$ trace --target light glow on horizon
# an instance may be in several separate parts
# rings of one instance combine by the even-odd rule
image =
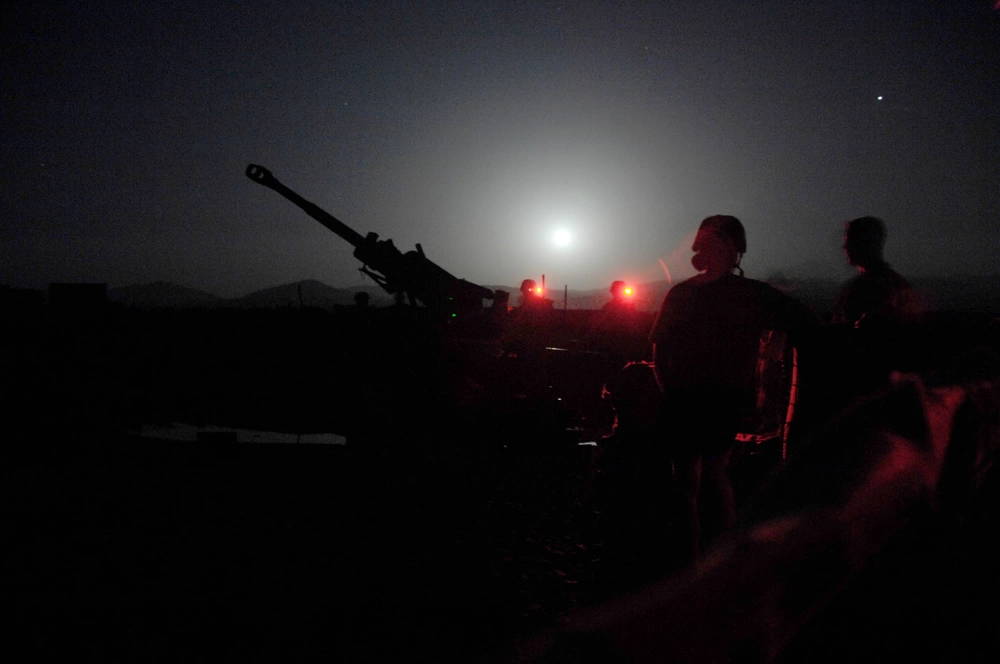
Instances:
[[[558,249],[567,249],[573,242],[574,238],[572,232],[566,227],[558,227],[551,233],[551,241],[554,247]]]

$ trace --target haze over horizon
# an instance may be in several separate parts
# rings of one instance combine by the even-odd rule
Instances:
[[[774,0],[754,3],[511,3],[285,2],[136,4],[51,2],[3,10],[3,205],[0,228],[0,284],[38,288],[55,281],[96,281],[118,286],[164,280],[229,297],[307,278],[342,288],[366,283],[349,246],[281,197],[244,177],[247,163],[264,164],[282,182],[364,234],[373,230],[405,252],[421,242],[427,256],[458,277],[483,284],[512,284],[544,273],[554,288],[599,289],[618,277],[641,282],[688,275],[689,240],[700,219],[714,213],[736,214],[748,228],[747,275],[848,276],[839,244],[843,220],[872,213],[888,223],[887,259],[908,277],[996,273],[1000,231],[1000,78],[1000,13],[990,1],[791,3]]]

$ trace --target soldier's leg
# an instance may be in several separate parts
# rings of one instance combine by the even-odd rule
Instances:
[[[707,546],[719,535],[732,527],[736,519],[736,508],[733,489],[729,471],[730,459],[734,448],[730,446],[723,451],[704,455],[702,462],[703,468],[701,509],[704,516],[702,527],[702,542]]]
[[[678,547],[682,548],[681,555],[687,562],[692,563],[699,557],[701,550],[701,526],[699,512],[699,497],[702,479],[702,460],[701,455],[679,455],[675,458],[674,469],[678,495],[682,503],[679,510]]]

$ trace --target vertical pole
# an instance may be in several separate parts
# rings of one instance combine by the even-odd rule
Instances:
[[[568,310],[568,284],[564,284],[564,311]]]

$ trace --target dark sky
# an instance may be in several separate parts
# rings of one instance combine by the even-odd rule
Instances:
[[[882,216],[889,226],[888,259],[909,275],[996,272],[1000,235],[1000,15],[987,0],[837,1],[494,2],[201,2],[25,3],[3,12],[2,96],[3,151],[0,283],[39,288],[51,281],[103,281],[115,286],[164,279],[229,296],[308,277],[341,287],[365,282],[348,245],[279,196],[244,177],[246,163],[263,163],[283,182],[362,232],[375,231],[405,250],[420,242],[428,256],[459,277],[490,285],[546,275],[550,284],[582,288],[605,286],[614,278],[663,279],[660,258],[679,276],[686,267],[691,233],[705,215],[728,212],[742,218],[748,230],[747,274],[762,278],[774,273],[845,276],[839,238],[843,220],[866,214]],[[556,247],[551,236],[560,226],[573,234],[569,246]]]

